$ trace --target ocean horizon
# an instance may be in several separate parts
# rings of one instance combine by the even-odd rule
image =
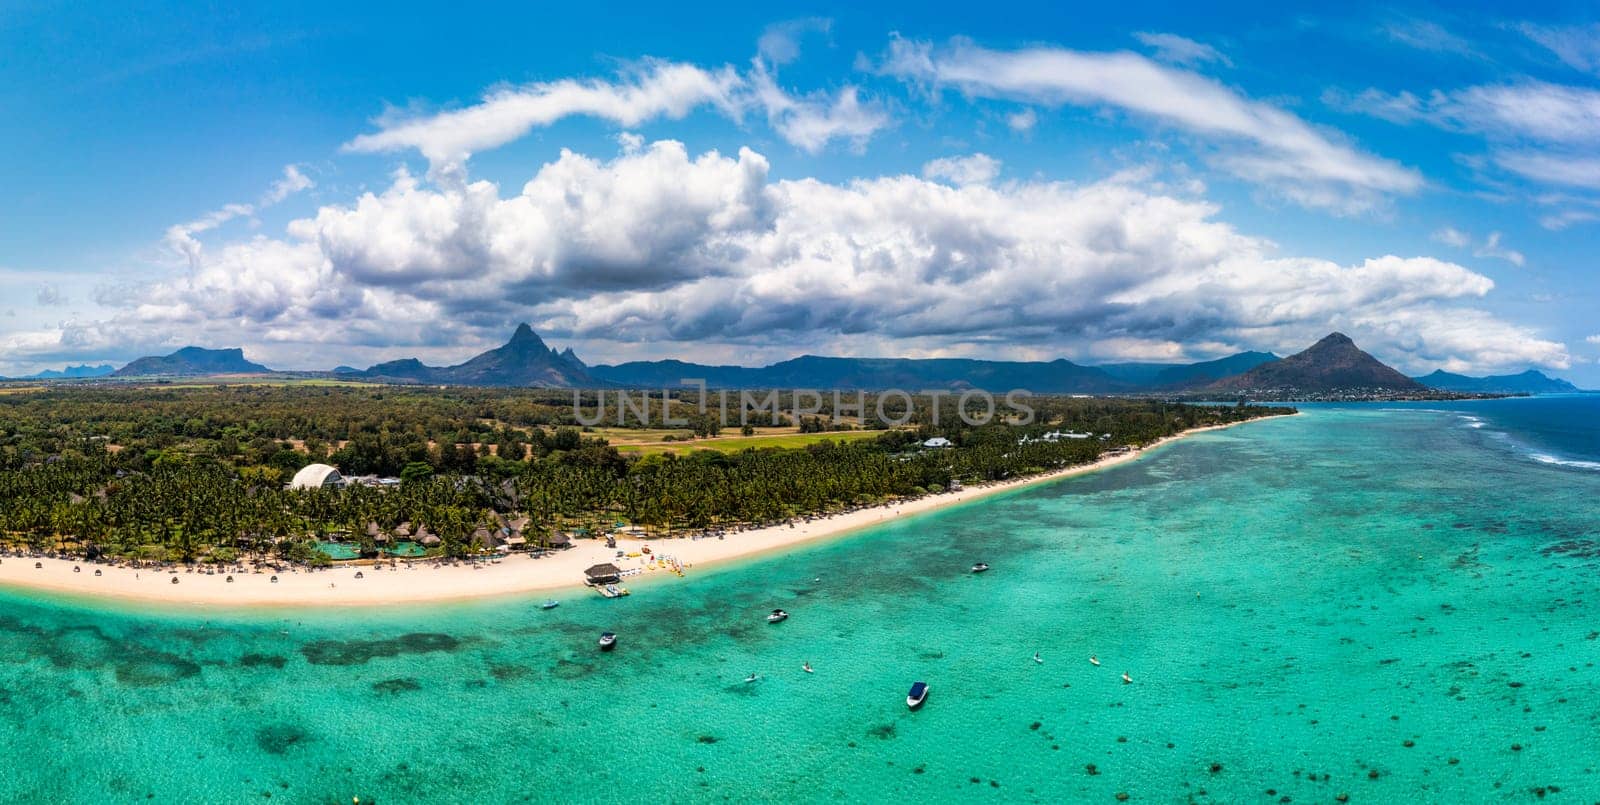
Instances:
[[[1593,598],[1600,543],[1600,395],[1567,395],[1485,401],[1300,405],[1304,414],[1194,435],[1132,463],[890,522],[846,537],[636,587],[628,599],[567,596],[560,608],[541,611],[542,596],[363,609],[181,610],[0,589],[0,736],[10,751],[0,770],[0,799],[11,801],[537,802],[707,799],[817,801],[1265,801],[1470,801],[1599,795],[1600,605]],[[905,693],[914,680],[930,683],[927,705],[908,712]],[[600,654],[594,640],[605,629],[621,635],[616,651]],[[777,607],[793,617],[770,626],[763,615]]]

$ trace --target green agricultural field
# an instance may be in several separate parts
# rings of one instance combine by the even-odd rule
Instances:
[[[738,435],[670,442],[656,441],[650,442],[612,443],[621,454],[643,454],[668,453],[686,454],[698,450],[716,450],[724,452],[732,452],[748,449],[775,448],[798,448],[824,441],[851,441],[874,438],[883,431],[843,431],[801,434],[787,429],[777,433],[758,433],[749,437]]]

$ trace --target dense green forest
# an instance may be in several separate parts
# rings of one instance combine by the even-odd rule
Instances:
[[[686,453],[623,453],[600,432],[577,425],[571,392],[377,387],[216,386],[196,388],[65,386],[0,394],[0,537],[18,549],[163,561],[232,562],[247,554],[303,562],[326,562],[314,540],[336,534],[359,545],[362,555],[377,555],[369,530],[422,525],[442,541],[429,552],[463,557],[484,549],[482,534],[525,516],[528,542],[537,548],[561,530],[631,523],[655,532],[752,524],[947,489],[952,481],[983,482],[1087,462],[1120,445],[1141,445],[1190,428],[1287,412],[1246,406],[1209,407],[1141,400],[1036,397],[1030,401],[1038,416],[1031,424],[966,425],[951,398],[914,400],[908,425],[847,441],[822,440],[795,448],[741,449],[737,440]],[[288,491],[285,481],[312,461],[334,464],[347,475],[399,476],[397,486]],[[662,408],[690,422],[669,440],[714,436],[722,429],[699,411],[693,392],[651,410],[658,419]],[[800,417],[761,412],[762,424],[809,432],[862,428],[862,421],[824,412]],[[1041,436],[1057,429],[1090,432],[1095,438],[1046,440]],[[951,440],[949,449],[923,449],[920,443],[937,435]],[[660,429],[664,422],[632,423]]]

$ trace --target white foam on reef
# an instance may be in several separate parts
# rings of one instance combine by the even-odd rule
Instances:
[[[1600,472],[1600,462],[1566,459],[1543,453],[1529,451],[1528,456],[1541,463]]]

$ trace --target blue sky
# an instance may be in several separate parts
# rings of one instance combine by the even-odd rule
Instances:
[[[1600,280],[1591,268],[1600,240],[1600,15],[1591,4],[1284,6],[965,4],[765,9],[747,4],[329,8],[293,2],[241,9],[0,3],[0,229],[0,375],[86,361],[114,363],[183,345],[238,346],[275,368],[326,368],[408,355],[449,362],[503,340],[520,320],[592,363],[652,356],[750,364],[806,353],[1066,357],[1081,361],[1206,359],[1242,349],[1295,350],[1335,328],[1406,371],[1504,372],[1532,367],[1600,386]]]

